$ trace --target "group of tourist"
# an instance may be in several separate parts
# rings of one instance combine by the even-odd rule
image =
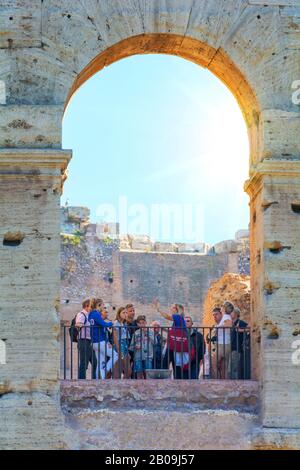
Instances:
[[[109,307],[101,298],[85,299],[82,304],[82,309],[76,316],[70,329],[71,340],[78,342],[78,379],[85,379],[87,369],[91,363],[92,379],[123,378],[146,379],[146,371],[157,369],[169,370],[171,364],[174,379],[198,379],[202,368],[203,377],[214,378],[245,378],[245,346],[249,337],[246,323],[240,319],[240,311],[231,302],[225,302],[223,306],[214,308],[212,312],[215,320],[215,326],[208,329],[208,333],[204,340],[204,329],[194,328],[191,316],[185,314],[183,305],[173,304],[168,313],[163,312],[160,308],[158,301],[153,301],[153,306],[164,319],[173,322],[171,327],[161,326],[160,322],[154,320],[148,327],[146,316],[142,315],[135,316],[135,309],[132,303],[118,309],[114,321],[108,320],[109,312]],[[73,336],[75,330],[77,335]]]

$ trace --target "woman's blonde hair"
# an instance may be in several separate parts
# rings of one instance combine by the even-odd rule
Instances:
[[[100,305],[102,306],[103,304],[103,300],[100,298],[92,298],[91,301],[91,306],[92,310],[96,310],[97,306]]]
[[[117,311],[116,318],[116,320],[120,322],[121,323],[123,323],[123,320],[121,318],[121,316],[120,316],[123,311],[127,309],[124,307],[119,307]]]
[[[177,313],[181,315],[182,316],[184,316],[184,309],[183,305],[179,304],[175,304],[176,310],[177,308]]]

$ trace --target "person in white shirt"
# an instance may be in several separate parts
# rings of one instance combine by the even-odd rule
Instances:
[[[212,378],[219,379],[228,379],[230,375],[231,341],[231,336],[232,320],[230,315],[234,308],[234,305],[230,302],[226,301],[223,305],[221,309],[217,308],[213,309],[213,315],[216,322],[216,342],[212,356]]]
[[[91,339],[91,332],[90,323],[88,318],[91,311],[91,299],[85,299],[82,304],[82,310],[76,315],[76,319],[75,324],[79,331],[78,338],[78,353],[79,357],[78,372],[78,379],[86,379],[86,372],[88,368],[90,362],[92,366],[92,378],[95,379],[96,375],[97,359],[94,351],[93,350]]]

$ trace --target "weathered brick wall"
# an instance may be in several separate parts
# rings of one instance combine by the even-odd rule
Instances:
[[[65,240],[62,236],[61,261],[61,319],[71,319],[80,307],[83,299],[89,297],[100,297],[111,304],[114,305],[114,293],[117,286],[117,282],[111,282],[110,276],[115,270],[114,266],[115,262],[113,255],[118,249],[118,243],[113,242],[108,244],[94,236],[90,237],[80,237],[79,245],[74,245],[69,240]]]
[[[207,290],[212,280],[218,279],[228,268],[229,255],[225,253],[215,256],[192,254],[160,253],[119,252],[120,288],[123,302],[131,301],[142,311],[157,319],[157,315],[151,305],[154,298],[158,298],[161,305],[165,308],[175,302],[183,304],[197,322],[202,323],[202,307]]]

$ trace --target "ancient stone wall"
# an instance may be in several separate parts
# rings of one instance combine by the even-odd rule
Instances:
[[[279,435],[290,446],[299,447],[300,409],[300,382],[299,365],[292,361],[293,345],[300,328],[300,259],[299,218],[300,196],[299,178],[300,172],[299,106],[297,84],[300,79],[300,0],[123,0],[81,0],[13,0],[0,2],[0,200],[1,274],[0,279],[1,307],[1,340],[6,340],[6,364],[0,364],[0,411],[3,423],[0,428],[0,446],[6,448],[53,448],[67,445],[58,400],[59,344],[59,320],[56,309],[59,296],[59,198],[70,153],[62,151],[62,117],[69,98],[94,73],[116,61],[134,54],[159,53],[178,55],[208,69],[227,85],[239,103],[248,130],[250,153],[249,180],[245,187],[250,197],[251,291],[252,350],[258,365],[257,376],[260,383],[260,421],[265,439],[257,447],[271,447]],[[196,421],[177,415],[172,417],[176,435],[185,425],[203,434]],[[124,428],[128,421],[125,415],[116,413],[113,425]],[[130,421],[135,431],[142,415],[132,411]],[[233,432],[237,430],[246,438],[247,432],[236,420]],[[161,433],[165,428],[165,416],[160,415]],[[173,433],[165,446],[172,448]],[[152,421],[153,435],[157,430],[157,423]],[[20,311],[24,321],[20,329]],[[126,440],[120,439],[120,445],[126,446]]]
[[[203,317],[203,306],[206,293],[212,282],[217,280],[225,273],[230,272],[237,273],[242,260],[249,255],[246,236],[243,242],[232,240],[218,244],[217,251],[204,243],[190,244],[181,244],[155,243],[145,236],[127,236],[127,250],[120,249],[120,244],[124,243],[125,237],[115,237],[111,232],[103,232],[101,227],[89,223],[88,218],[89,211],[85,208],[61,208],[61,230],[65,232],[61,236],[61,318],[69,321],[80,308],[82,298],[99,296],[111,305],[115,312],[119,306],[133,302],[138,313],[146,314],[148,320],[161,319],[152,306],[153,299],[158,298],[162,307],[166,309],[174,302],[182,303],[197,324],[201,324]],[[202,254],[198,252],[202,249]]]

